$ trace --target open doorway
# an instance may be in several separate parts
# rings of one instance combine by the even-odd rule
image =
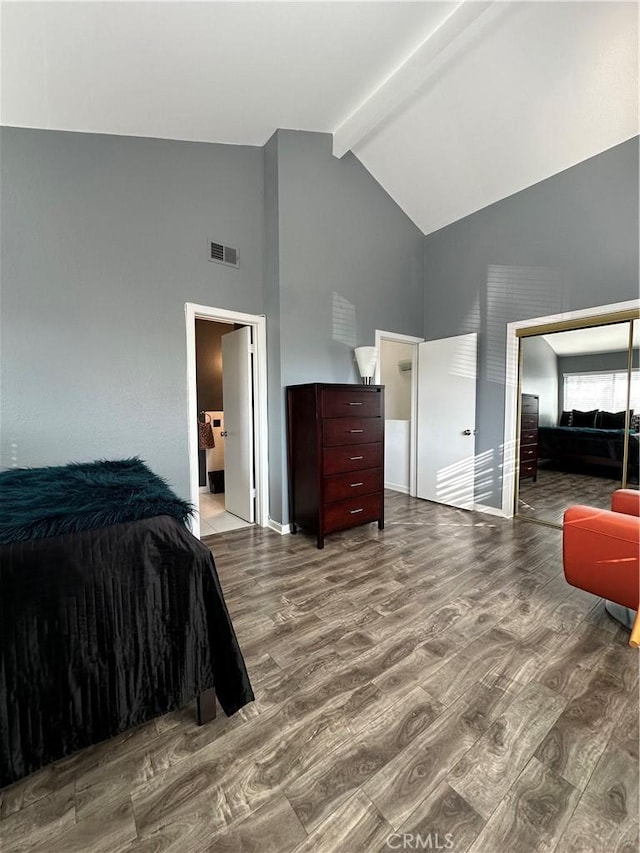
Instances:
[[[225,387],[223,364],[223,339],[226,335],[248,327],[202,318],[195,318],[196,375],[196,390],[198,414],[198,471],[200,530],[201,537],[249,526],[253,523],[253,510],[251,494],[253,489],[254,471],[250,470],[245,490],[251,505],[248,511],[242,506],[227,505],[225,486],[225,449],[226,437],[224,400],[233,390]],[[227,384],[230,377],[227,370]]]
[[[384,483],[386,488],[416,496],[416,460],[417,374],[417,344],[423,342],[422,338],[391,332],[376,330],[375,343],[378,354],[375,383],[385,385],[385,460]]]
[[[268,521],[268,503],[265,318],[187,303],[185,307],[187,340],[188,432],[191,488],[191,501],[197,509],[192,525],[193,534],[201,537],[249,526],[255,522],[264,527]]]

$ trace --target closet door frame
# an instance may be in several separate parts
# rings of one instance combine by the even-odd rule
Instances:
[[[520,338],[525,337],[572,329],[582,328],[614,322],[640,319],[640,299],[593,307],[591,308],[517,321],[507,324],[506,351],[505,408],[503,440],[502,493],[502,515],[506,518],[513,518],[515,514],[516,484],[519,447],[518,435],[519,413],[520,363],[521,355]],[[629,414],[627,414],[627,433],[629,426]],[[632,325],[630,340],[633,333]]]

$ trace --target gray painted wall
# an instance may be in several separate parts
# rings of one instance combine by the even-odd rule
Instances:
[[[352,346],[373,344],[375,328],[417,335],[422,333],[423,293],[423,235],[352,154],[339,160],[332,156],[331,135],[290,131],[278,131],[280,244],[280,284],[283,385],[313,381],[345,382],[360,381]]]
[[[558,404],[558,376],[557,357],[554,351],[544,339],[536,336],[523,339],[521,343],[523,349],[521,379],[521,389],[523,393],[537,394],[539,398],[539,426],[557,426]]]
[[[351,153],[338,161],[331,153],[331,135],[292,131],[277,131],[277,173],[279,233],[279,301],[282,386],[308,382],[360,382],[352,347],[375,343],[375,328],[415,335],[422,334],[423,296],[423,235]],[[283,492],[282,519],[288,521],[287,496]],[[278,519],[276,506],[271,506],[272,517]],[[284,391],[281,391],[281,412],[284,412]],[[270,425],[273,437],[276,420]],[[269,326],[275,322],[269,313]]]
[[[287,482],[287,461],[285,449],[286,428],[282,398],[280,323],[280,255],[279,242],[280,236],[278,178],[278,135],[276,132],[265,145],[263,151],[264,183],[264,231],[265,239],[263,284],[264,292],[264,308],[267,318],[267,363],[268,402],[269,494],[270,516],[281,522],[283,517],[283,504],[286,494],[283,490],[283,484]]]
[[[3,128],[2,133],[2,466],[35,465],[138,454],[188,498],[184,302],[267,315],[271,516],[278,521],[287,521],[284,385],[308,381],[358,381],[352,346],[373,342],[375,328],[420,335],[423,309],[423,236],[353,155],[334,159],[329,135],[278,131],[264,149],[46,131]],[[240,248],[239,271],[207,262],[207,240],[212,238]]]
[[[432,339],[474,331],[479,332],[479,373],[477,407],[477,453],[484,455],[478,466],[477,500],[498,508],[501,504],[501,476],[504,402],[506,327],[508,322],[638,298],[638,137],[603,153],[425,237],[425,336]]]
[[[184,497],[189,496],[187,447],[185,309],[186,301],[253,313],[263,312],[263,206],[262,149],[256,148],[23,129],[1,129],[2,252],[2,426],[0,465],[29,466],[139,454]],[[212,238],[240,248],[239,270],[207,262],[207,240]]]
[[[373,343],[376,328],[433,338],[479,330],[478,452],[487,451],[490,487],[477,498],[499,506],[506,322],[513,320],[633,298],[638,296],[638,140],[634,139],[425,238],[353,155],[333,159],[330,135],[280,130],[264,149],[25,129],[1,129],[2,394],[0,466],[35,465],[140,454],[184,496],[188,496],[184,302],[190,301],[233,310],[267,314],[272,518],[286,523],[284,385],[310,381],[358,382],[352,346]],[[211,238],[239,247],[241,267],[235,270],[207,262],[206,243]]]

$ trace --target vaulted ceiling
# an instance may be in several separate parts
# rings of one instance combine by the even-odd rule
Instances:
[[[333,133],[336,157],[351,150],[425,234],[596,154],[638,133],[638,5],[633,2],[370,2],[270,3],[221,2],[2,3],[1,122],[6,125],[262,146],[277,127]]]

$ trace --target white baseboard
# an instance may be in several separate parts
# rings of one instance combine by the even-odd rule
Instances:
[[[473,509],[478,512],[502,518],[506,518],[507,517],[501,509],[493,507],[479,503],[475,503]]]
[[[273,530],[281,535],[285,535],[290,534],[291,528],[289,524],[282,525],[282,524],[268,517],[267,527]]]
[[[198,488],[199,493],[208,493],[209,491],[209,487],[207,486],[199,486],[199,490]]]
[[[395,491],[405,494],[409,494],[409,487],[402,485],[393,483],[389,483],[385,482],[383,488]]]

